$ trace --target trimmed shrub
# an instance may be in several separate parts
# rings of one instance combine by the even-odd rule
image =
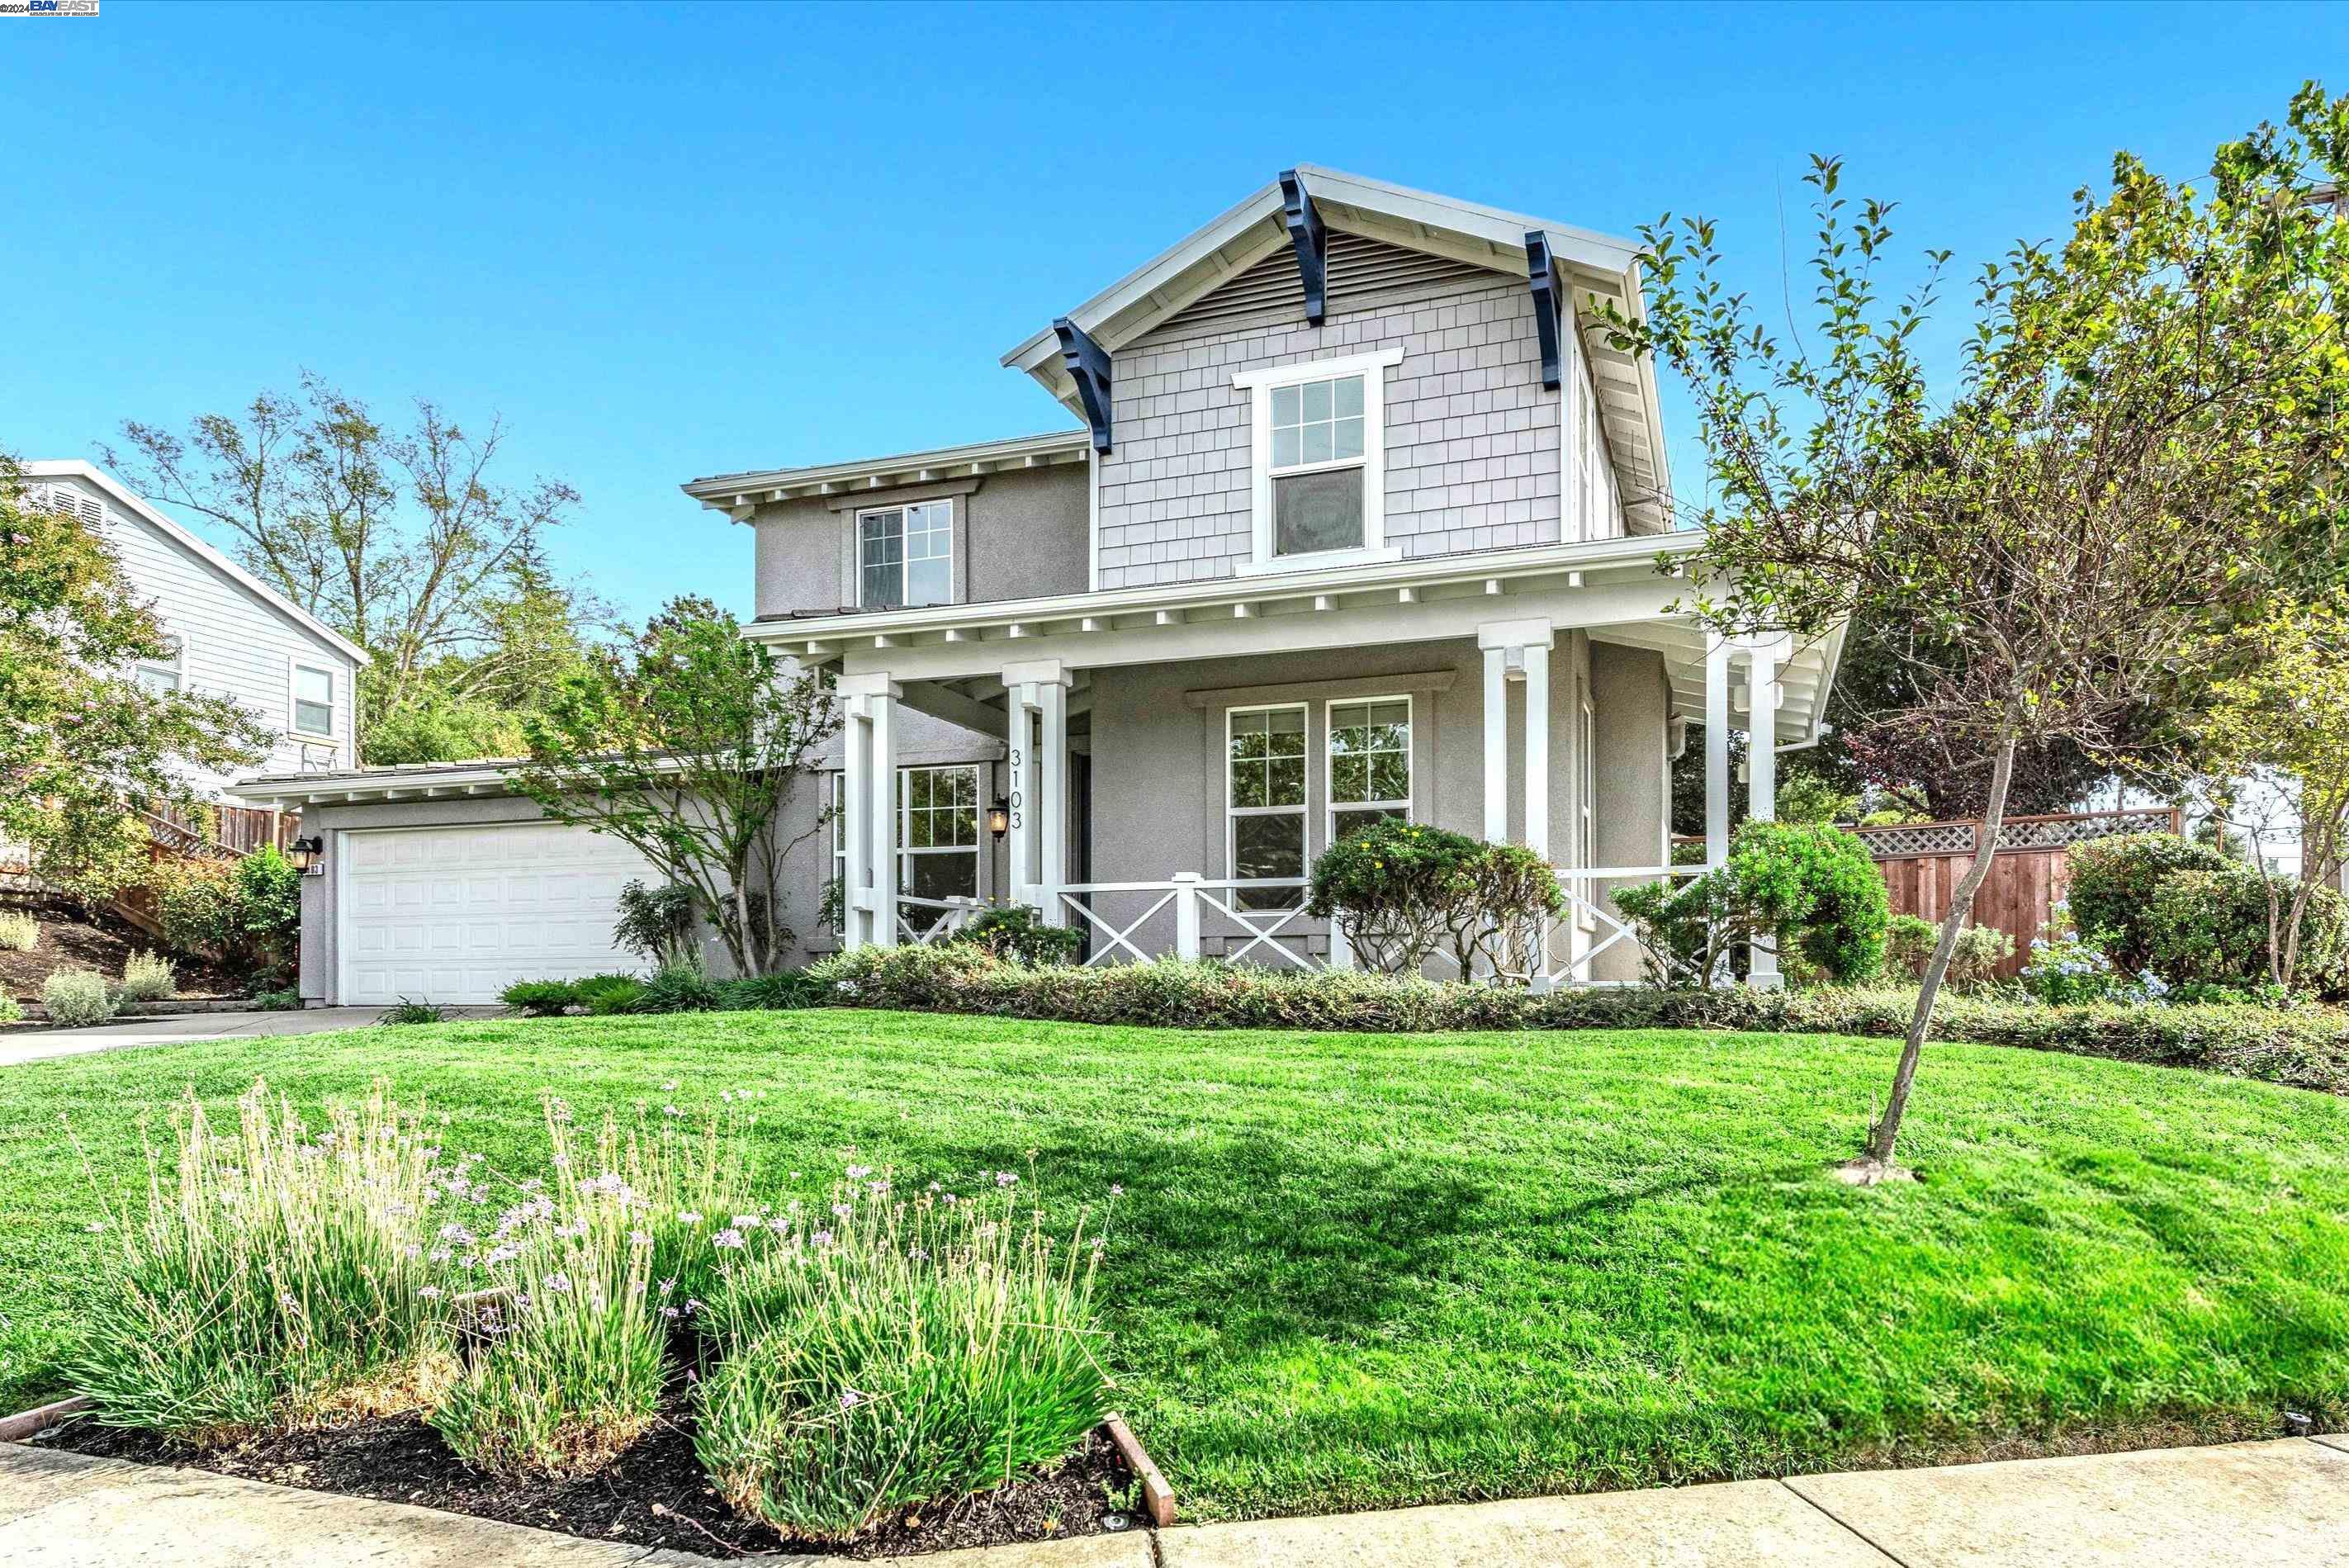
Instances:
[[[141,951],[131,954],[126,962],[119,992],[119,1001],[125,1002],[169,1000],[177,996],[175,967],[171,961],[156,954]]]
[[[140,1428],[200,1446],[315,1423],[337,1415],[382,1415],[427,1406],[456,1369],[425,1249],[432,1243],[432,1211],[451,1172],[439,1169],[418,1108],[403,1112],[380,1084],[357,1106],[336,1109],[322,1136],[258,1081],[240,1098],[234,1132],[218,1137],[192,1093],[178,1110],[176,1168],[150,1150],[150,1180],[139,1200],[106,1210],[105,1226],[117,1242],[119,1278],[91,1295],[84,1329],[67,1368],[101,1424]]]
[[[1920,980],[1938,940],[1939,929],[1935,923],[1915,915],[1904,914],[1889,917],[1886,930],[1886,945],[1883,971],[1886,975]]]
[[[1815,974],[1830,984],[1854,984],[1874,979],[1882,969],[1889,913],[1888,891],[1862,840],[1832,826],[1749,821],[1736,830],[1725,865],[1694,878],[1619,890],[1613,901],[1640,931],[1651,978],[1661,983],[1697,985],[1728,960],[1731,950],[1765,938],[1775,943],[1790,973]]]
[[[31,951],[37,945],[39,925],[34,916],[27,912],[13,910],[0,910],[0,950]]]
[[[232,865],[169,859],[152,867],[146,881],[156,896],[164,944],[179,954],[211,958],[267,982],[291,978],[298,949],[301,875],[274,847],[264,847]]]
[[[1976,989],[1996,982],[1998,967],[2015,954],[2013,936],[1997,928],[1971,925],[1961,930],[1945,978],[1945,985],[1959,992]],[[1913,915],[1899,915],[1887,921],[1884,975],[1920,982],[1940,937],[1940,925]]]
[[[721,1348],[719,1366],[701,1389],[696,1452],[724,1497],[740,1511],[806,1538],[843,1542],[907,1508],[950,1502],[1070,1455],[1107,1413],[1109,1392],[1092,1284],[1102,1245],[1079,1230],[1066,1241],[1048,1231],[1037,1204],[1020,1201],[1013,1174],[981,1175],[982,1191],[958,1202],[951,1194],[897,1202],[886,1181],[854,1167],[821,1219],[796,1218],[737,1239],[743,1260],[712,1297],[709,1329]]]
[[[1026,905],[993,906],[946,939],[947,942],[975,946],[995,957],[1037,964],[1073,962],[1080,957],[1083,945],[1083,934],[1073,928],[1046,926],[1036,909]]]
[[[1160,962],[1094,968],[1039,968],[999,962],[968,949],[863,949],[820,961],[806,971],[829,1005],[1119,1025],[1412,1033],[1455,1030],[1692,1029],[1901,1037],[1916,996],[1912,988],[1757,992],[1741,988],[1568,988],[1545,994],[1363,972],[1305,973],[1217,963]],[[2349,1094],[2349,1012],[2313,1008],[2283,1012],[2252,1006],[2047,1005],[1952,995],[1937,1007],[1932,1039],[2023,1046],[2205,1070]]]
[[[2070,848],[2068,902],[2080,934],[2109,956],[2116,970],[2132,975],[2150,971],[2168,982],[2251,992],[2270,984],[2268,889],[2257,869],[2210,846],[2168,834],[2137,834],[2094,840]],[[2303,915],[2295,973],[2295,987],[2323,997],[2349,993],[2349,900],[2332,888],[2313,889]],[[2277,877],[2280,905],[2286,909],[2300,888],[2296,878]]]
[[[63,1027],[81,1027],[103,1023],[113,1016],[116,1009],[115,999],[103,977],[91,971],[56,971],[47,977],[42,987],[42,1002],[52,1023]]]
[[[1526,976],[1534,965],[1542,919],[1563,915],[1567,902],[1550,866],[1524,846],[1491,844],[1456,832],[1398,820],[1383,820],[1350,832],[1314,860],[1307,911],[1317,919],[1334,919],[1361,961],[1384,973],[1414,974],[1435,953],[1449,954],[1463,976],[1479,972],[1479,959],[1491,972]]]

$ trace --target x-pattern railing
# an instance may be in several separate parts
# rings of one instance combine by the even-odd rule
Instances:
[[[1203,950],[1203,910],[1213,910],[1237,927],[1244,940],[1223,956],[1238,962],[1261,947],[1290,965],[1309,971],[1326,966],[1298,944],[1285,945],[1280,937],[1303,938],[1307,933],[1290,927],[1306,913],[1301,895],[1305,878],[1206,878],[1185,873],[1164,881],[1104,882],[1067,885],[1058,889],[1059,907],[1085,923],[1100,938],[1087,964],[1116,961],[1122,955],[1144,963],[1153,959],[1136,934],[1164,912],[1172,911],[1174,957],[1195,960]],[[1122,923],[1095,907],[1102,895],[1154,897]],[[1278,908],[1249,908],[1246,894],[1276,894],[1285,900]]]
[[[1588,983],[1592,961],[1625,941],[1644,951],[1649,959],[1668,971],[1677,965],[1673,957],[1642,944],[1637,927],[1616,912],[1596,885],[1602,882],[1632,883],[1702,876],[1707,867],[1699,866],[1562,868],[1557,873],[1560,889],[1568,903],[1569,922],[1589,920],[1597,940],[1578,951],[1569,950],[1553,969],[1547,933],[1542,950],[1545,983]]]
[[[956,897],[941,899],[930,899],[900,893],[897,898],[897,929],[900,942],[919,945],[936,945],[959,930],[987,907],[981,899]],[[940,911],[926,926],[917,926],[906,912],[907,909]]]

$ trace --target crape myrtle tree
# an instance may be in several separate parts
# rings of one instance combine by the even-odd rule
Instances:
[[[78,519],[30,505],[16,462],[0,454],[0,838],[26,846],[47,878],[87,898],[105,897],[145,872],[147,836],[125,805],[128,801],[193,800],[182,776],[190,766],[225,771],[252,764],[266,753],[267,731],[229,698],[149,690],[132,676],[137,663],[171,658],[164,631],[150,608],[135,596],[107,544]]]
[[[736,619],[706,599],[682,597],[615,647],[595,648],[523,723],[529,752],[515,781],[552,820],[585,826],[635,846],[692,898],[696,913],[719,935],[739,976],[771,973],[792,938],[772,917],[770,897],[785,855],[829,824],[826,812],[789,840],[781,837],[781,809],[794,776],[807,773],[840,723],[829,685],[741,637]]]
[[[1932,769],[1981,777],[1982,831],[1928,963],[1889,1095],[1847,1179],[1868,1182],[1893,1174],[1895,1145],[1941,981],[1994,852],[2020,753],[2058,745],[2110,753],[2134,716],[2168,690],[2200,685],[2228,623],[2258,615],[2322,531],[2319,478],[2338,466],[2349,353],[2313,278],[2338,260],[2338,228],[2304,202],[2312,164],[2337,177],[2349,145],[2344,109],[2312,89],[2294,100],[2292,130],[2266,129],[2220,150],[2208,192],[2163,180],[2124,153],[2106,193],[2079,192],[2071,238],[2060,246],[2023,244],[1982,270],[1957,384],[1945,401],[1933,398],[1915,344],[1934,307],[1948,252],[1930,254],[1921,285],[1894,300],[1877,279],[1892,234],[1888,203],[1847,204],[1837,160],[1815,160],[1814,335],[1779,339],[1729,283],[1711,222],[1666,218],[1643,232],[1654,292],[1646,320],[1610,319],[1612,341],[1670,364],[1692,389],[1713,488],[1689,607],[1716,632],[1818,635],[1844,618],[1912,633],[1884,639],[1889,649],[1964,648],[1963,659],[1931,659],[1899,704],[1871,714],[1860,743],[1898,749]]]

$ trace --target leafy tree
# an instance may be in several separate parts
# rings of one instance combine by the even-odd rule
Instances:
[[[780,837],[781,805],[793,776],[806,772],[840,722],[830,689],[814,675],[781,664],[764,646],[743,639],[734,618],[705,599],[684,597],[673,601],[639,632],[615,647],[595,649],[524,726],[529,756],[514,781],[554,821],[581,825],[636,846],[675,884],[689,889],[697,912],[722,940],[739,976],[763,974],[775,967],[793,934],[775,925],[769,911],[778,870],[788,850],[829,827],[828,813],[788,842]]]
[[[421,398],[404,427],[381,422],[365,403],[305,372],[298,399],[264,390],[239,412],[199,415],[182,436],[159,426],[126,421],[123,449],[103,448],[104,458],[139,489],[226,531],[244,562],[273,587],[368,650],[373,661],[361,672],[362,738],[369,762],[445,760],[519,745],[518,714],[529,711],[550,657],[567,673],[587,604],[551,582],[541,549],[546,534],[565,522],[580,498],[569,484],[544,477],[516,484],[501,478],[507,431],[500,421],[473,431]]]
[[[136,801],[193,801],[183,776],[190,766],[225,771],[251,764],[264,753],[267,732],[229,698],[147,690],[130,676],[136,661],[170,657],[163,630],[150,607],[137,600],[107,544],[78,520],[29,505],[16,463],[0,455],[0,837],[26,846],[46,876],[87,898],[101,898],[137,879],[145,868],[146,836],[125,805]]]
[[[2291,131],[2268,127],[2219,151],[2209,195],[2158,178],[2124,153],[2105,196],[2081,192],[2071,239],[2060,247],[2025,243],[1982,269],[1956,393],[1937,405],[1914,345],[1937,304],[1944,252],[1906,298],[1888,302],[1875,275],[1891,240],[1890,205],[1871,200],[1848,212],[1837,160],[1814,161],[1816,349],[1799,334],[1782,343],[1727,285],[1713,223],[1666,219],[1643,232],[1657,291],[1646,321],[1611,320],[1618,346],[1657,355],[1691,383],[1719,504],[1707,508],[1691,608],[1715,630],[1820,636],[1839,621],[1912,629],[1915,648],[1962,647],[1961,662],[1923,659],[1909,700],[1872,721],[1866,738],[1983,780],[1981,848],[1951,898],[1885,1106],[1847,1175],[1858,1181],[1886,1177],[1941,981],[1992,856],[2020,754],[2061,742],[2109,755],[2146,703],[2206,672],[2212,629],[2261,613],[2271,587],[2333,538],[2340,507],[2321,481],[2339,469],[2349,397],[2349,350],[2328,301],[2349,257],[2337,222],[2305,204],[2312,163],[2338,178],[2349,158],[2349,101],[2329,102],[2313,87],[2293,100]]]
[[[2252,663],[2221,679],[2214,687],[2203,733],[2208,763],[2222,778],[2265,773],[2282,784],[2297,829],[2302,863],[2297,879],[2278,877],[2263,854],[2251,857],[2264,889],[2268,918],[2269,978],[2288,992],[2294,984],[2308,905],[2320,886],[2337,886],[2349,842],[2349,597],[2337,595],[2309,606],[2289,606],[2249,633],[2244,642],[2256,651]]]

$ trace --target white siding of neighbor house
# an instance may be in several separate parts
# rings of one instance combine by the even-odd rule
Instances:
[[[1113,452],[1101,461],[1098,587],[1107,589],[1230,576],[1253,553],[1250,393],[1231,385],[1236,372],[1402,348],[1404,357],[1385,379],[1384,542],[1411,557],[1621,535],[1625,523],[1600,439],[1585,444],[1596,456],[1590,486],[1573,470],[1574,440],[1560,441],[1563,416],[1580,416],[1588,398],[1587,370],[1576,352],[1570,411],[1542,383],[1531,292],[1522,279],[1461,267],[1381,275],[1390,287],[1341,291],[1335,255],[1325,325],[1305,323],[1292,255],[1275,254],[1112,357]],[[1218,301],[1230,294],[1245,311]]]
[[[118,556],[135,593],[150,603],[166,630],[183,640],[183,689],[237,699],[279,738],[266,757],[243,773],[287,773],[304,769],[303,742],[291,736],[293,670],[296,662],[330,670],[335,678],[333,734],[328,741],[310,740],[312,768],[356,766],[352,707],[355,670],[352,659],[246,587],[143,520],[123,511],[95,487],[67,477],[37,477],[30,487],[71,493],[85,507],[91,501],[102,507],[100,531]],[[199,771],[189,781],[206,793],[224,794],[229,776]]]

